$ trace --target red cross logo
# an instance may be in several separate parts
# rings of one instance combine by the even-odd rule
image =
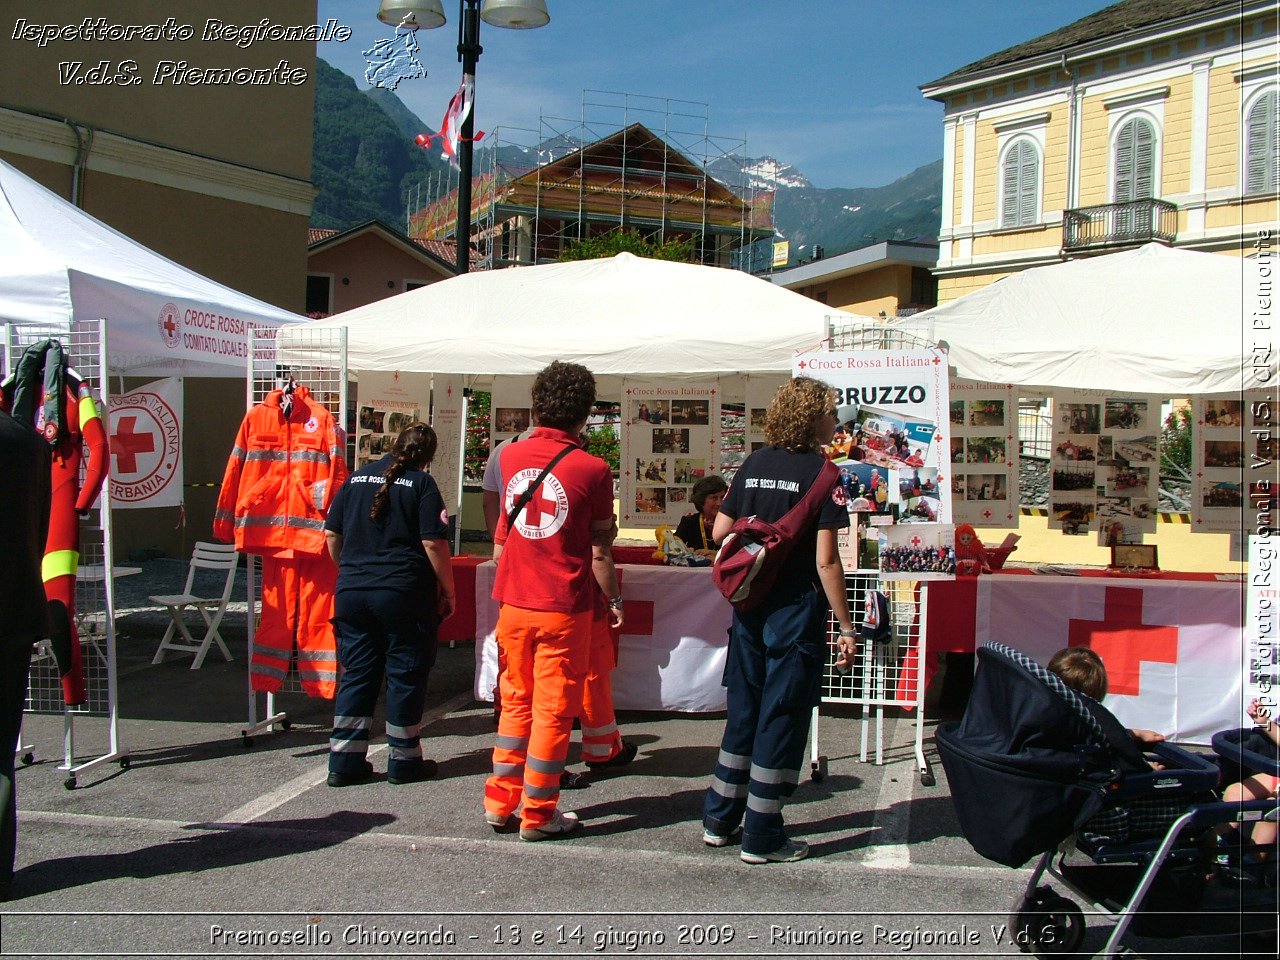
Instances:
[[[179,325],[179,314],[178,307],[172,303],[166,303],[162,309],[157,319],[157,324],[163,340],[168,348],[176,348],[181,341]]]
[[[990,510],[987,510],[983,512],[983,514],[984,518],[989,519],[990,519],[992,515]]]
[[[524,510],[523,517],[524,522],[533,527],[541,527],[543,520],[543,505],[544,499],[541,484],[538,489],[530,498]],[[555,499],[546,501],[550,514],[554,517],[555,509]]]
[[[156,452],[155,434],[151,432],[136,433],[138,416],[120,416],[117,422],[117,431],[110,437],[110,452],[116,459],[118,472],[126,475],[138,472],[137,454]]]
[[[803,370],[807,368],[807,362],[802,360],[798,363],[798,367]]]
[[[1124,695],[1139,695],[1140,668],[1142,661],[1168,663],[1177,662],[1179,630],[1174,626],[1143,624],[1143,589],[1137,588],[1107,587],[1105,593],[1104,619],[1100,621],[1070,619],[1068,646],[1084,646],[1092,648],[1103,660],[1107,668],[1109,692]]]
[[[913,536],[911,540],[912,545],[918,548],[923,542],[919,536]]]

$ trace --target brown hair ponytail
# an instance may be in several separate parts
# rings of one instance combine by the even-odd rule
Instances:
[[[399,435],[392,449],[393,462],[384,475],[384,483],[375,494],[368,519],[376,523],[384,516],[388,505],[390,486],[409,469],[421,470],[430,464],[437,447],[437,438],[432,428],[423,422],[415,422],[404,429]]]

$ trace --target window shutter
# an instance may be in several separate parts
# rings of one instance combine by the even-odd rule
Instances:
[[[1006,154],[1002,176],[1001,226],[1013,226],[1018,223],[1019,211],[1019,157],[1022,144],[1017,142]]]
[[[1038,155],[1031,143],[1024,141],[1020,145],[1022,149],[1022,157],[1019,167],[1019,200],[1018,223],[1022,225],[1031,225],[1037,222],[1038,166]]]
[[[1135,125],[1133,199],[1142,199],[1154,197],[1154,132],[1150,124],[1141,120],[1131,121]]]
[[[1274,90],[1257,99],[1247,119],[1246,164],[1246,193],[1251,194],[1274,191],[1280,187],[1280,115],[1280,98]]]
[[[1116,141],[1115,150],[1115,176],[1114,199],[1119,204],[1133,199],[1133,169],[1134,125],[1131,121],[1123,127]]]

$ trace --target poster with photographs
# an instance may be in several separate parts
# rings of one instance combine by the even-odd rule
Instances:
[[[952,513],[948,386],[945,357],[940,351],[930,350],[845,353],[819,353],[799,355],[793,363],[793,373],[822,379],[837,390],[837,428],[826,454],[840,469],[850,512],[865,515],[868,528],[895,523],[914,525],[952,522]]]
[[[1254,463],[1248,452],[1257,449],[1265,460],[1271,457],[1268,440],[1275,427],[1273,405],[1266,393],[1254,392],[1219,398],[1209,397],[1195,398],[1192,402],[1193,477],[1191,514],[1193,530],[1197,532],[1237,532],[1245,528],[1245,508],[1254,514],[1273,510],[1276,491],[1267,480],[1265,471],[1245,469]],[[1256,438],[1260,443],[1256,448],[1252,441]]]
[[[720,472],[721,440],[721,407],[718,383],[653,382],[623,380],[620,473],[620,505],[622,525],[655,528],[661,525],[674,525],[692,510],[691,488],[703,476]]]
[[[389,454],[400,432],[416,420],[425,420],[431,399],[431,376],[427,374],[364,372],[359,377],[356,426],[355,465],[358,469]]]
[[[883,527],[878,532],[879,573],[881,580],[927,580],[954,579],[956,568],[953,525],[932,523]]]
[[[464,409],[463,377],[437,374],[432,379],[431,425],[437,437],[437,450],[429,469],[438,486],[450,515],[455,516],[460,512],[462,503],[462,480]]]
[[[490,418],[491,434],[490,441],[492,449],[499,443],[531,428],[530,400],[533,377],[504,377],[495,378],[491,395]]]
[[[949,386],[949,451],[953,521],[978,527],[1017,528],[1020,519],[1018,482],[1020,465],[1018,435],[1018,398],[1016,388],[1012,385],[953,379]]]
[[[1050,457],[1049,526],[1071,536],[1096,532],[1101,546],[1142,543],[1144,533],[1155,531],[1159,476],[1158,445],[1160,398],[1140,395],[1120,395],[1103,391],[1060,391],[1054,394],[1053,432]]]
[[[788,378],[776,375],[748,376],[745,383],[746,448],[748,454],[759,448],[765,444],[764,420],[770,403],[777,390]]]

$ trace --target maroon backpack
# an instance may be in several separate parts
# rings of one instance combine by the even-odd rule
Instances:
[[[713,580],[724,597],[739,611],[749,611],[760,605],[770,592],[786,560],[802,533],[818,514],[824,501],[840,481],[840,471],[832,462],[826,461],[808,490],[797,504],[776,522],[768,522],[755,515],[738,518],[722,542],[713,565]]]

